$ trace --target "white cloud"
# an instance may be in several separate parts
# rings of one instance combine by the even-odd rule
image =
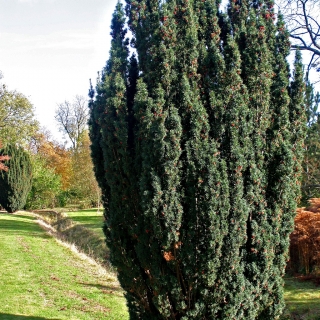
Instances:
[[[18,0],[19,3],[36,4],[35,3],[41,2],[52,3],[56,0]]]
[[[31,4],[36,3],[39,1],[37,0],[18,0],[19,3],[27,3]]]
[[[28,52],[37,50],[38,54],[42,51],[49,50],[58,50],[62,54],[69,50],[84,50],[92,48],[92,34],[81,31],[67,31],[63,32],[58,32],[45,35],[27,35],[12,33],[0,33],[0,40],[7,45],[0,47],[0,53],[5,50],[6,54],[13,51],[22,53],[23,52]]]

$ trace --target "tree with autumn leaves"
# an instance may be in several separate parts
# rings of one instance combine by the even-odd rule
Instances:
[[[8,168],[3,162],[8,160],[11,158],[7,155],[0,155],[0,171],[7,171],[8,169]],[[2,149],[2,144],[0,140],[0,149]]]
[[[91,87],[89,93],[91,147],[96,176],[102,191],[105,221],[104,230],[111,253],[111,261],[117,270],[120,283],[125,291],[131,319],[278,319],[284,307],[283,290],[283,275],[288,257],[289,235],[293,228],[297,196],[300,189],[301,166],[305,128],[304,91],[301,55],[297,52],[292,78],[286,58],[290,50],[289,36],[281,16],[276,19],[272,1],[230,1],[226,14],[220,11],[220,2],[211,0],[170,0],[164,1],[126,0],[125,12],[119,1],[113,14],[110,57],[98,80],[95,90]],[[137,52],[130,57],[127,26],[132,34],[131,44]]]
[[[308,275],[312,274],[317,278],[320,266],[320,198],[314,198],[310,199],[307,207],[299,208],[297,210],[297,214],[295,218],[295,226],[294,230],[290,236],[290,261],[287,267],[288,271],[296,273],[302,273]]]
[[[69,158],[71,166],[71,170],[67,176],[69,187],[67,188],[67,192],[71,201],[79,204],[83,207],[99,206],[101,194],[100,190],[94,175],[92,161],[90,154],[90,142],[87,125],[88,119],[88,100],[82,96],[76,95],[72,102],[67,101],[58,104],[56,111],[55,119],[61,131],[67,139],[66,143],[72,145],[68,149]]]
[[[76,149],[70,148],[54,140],[49,132],[42,130],[37,133],[33,138],[28,147],[31,157],[33,169],[33,185],[28,197],[27,206],[28,209],[36,209],[66,206],[68,203],[82,207],[88,207],[97,206],[100,201],[100,191],[94,176],[90,154],[90,143],[87,130],[83,130],[80,137],[76,140],[77,145]]]
[[[32,186],[27,198],[26,208],[35,209],[59,206],[64,206],[68,203],[84,206],[91,206],[99,204],[99,190],[93,174],[88,135],[86,128],[86,124],[88,116],[87,99],[77,95],[72,103],[67,101],[59,104],[56,116],[60,129],[65,131],[71,142],[73,147],[69,148],[62,144],[52,139],[50,133],[43,129],[39,129],[39,123],[35,120],[34,108],[28,99],[21,93],[10,90],[2,81],[2,76],[0,71],[0,140],[3,144],[4,150],[8,145],[20,147],[29,154],[32,167]],[[10,161],[8,155],[0,153],[0,171],[8,171]],[[12,180],[16,175],[11,176],[9,172],[2,172],[2,176],[9,176],[13,185],[19,183]],[[12,163],[19,163],[13,159]],[[1,196],[4,197],[4,191]]]

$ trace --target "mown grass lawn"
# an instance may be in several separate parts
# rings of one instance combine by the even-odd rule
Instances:
[[[121,290],[116,283],[112,274],[108,274],[96,265],[91,264],[86,260],[82,260],[67,248],[60,245],[56,240],[49,236],[36,224],[33,215],[26,213],[14,214],[0,214],[0,319],[6,320],[43,319],[69,319],[73,320],[92,319],[129,319]],[[309,282],[302,282],[292,277],[285,277],[285,298],[287,306],[285,313],[281,319],[308,320],[320,320],[320,288]],[[103,218],[101,210],[97,213],[97,209],[86,209],[67,213],[68,217],[85,227],[92,230],[104,239],[102,230]]]
[[[0,213],[0,320],[41,319],[68,319],[72,320],[93,319],[128,319],[128,314],[122,292],[115,280],[114,276],[108,273],[99,266],[85,259],[74,253],[68,248],[60,244],[39,227],[31,214],[26,213],[10,214]]]

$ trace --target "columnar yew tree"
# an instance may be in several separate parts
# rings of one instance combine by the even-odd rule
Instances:
[[[21,148],[13,145],[7,145],[4,149],[0,150],[0,154],[6,154],[11,158],[4,162],[8,169],[9,170],[0,172],[0,203],[7,211],[11,213],[21,209],[24,207],[29,192],[31,188],[32,176],[32,168],[30,158],[28,154]]]
[[[96,92],[90,88],[90,134],[92,142],[92,153],[97,179],[102,189],[105,209],[105,232],[111,252],[111,260],[118,271],[120,282],[126,293],[131,319],[277,319],[283,310],[282,279],[287,257],[289,233],[292,229],[297,193],[299,189],[300,169],[305,117],[301,60],[298,53],[291,82],[286,57],[289,51],[288,34],[280,16],[276,21],[272,1],[231,1],[225,14],[219,11],[219,0],[127,0],[125,14],[122,5],[118,2],[112,21],[112,40],[110,57],[97,83]],[[126,23],[130,29],[136,56],[129,57]]]

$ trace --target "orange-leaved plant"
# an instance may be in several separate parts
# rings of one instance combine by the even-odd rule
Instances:
[[[310,206],[305,208],[298,208],[295,220],[295,227],[293,233],[291,234],[290,253],[290,261],[288,268],[296,272],[304,272],[307,274],[316,273],[320,266],[320,198],[314,198],[309,200]]]
[[[8,171],[8,167],[2,162],[10,159],[10,157],[6,155],[1,155],[0,153],[0,171]],[[2,145],[0,141],[0,150],[2,147]]]

